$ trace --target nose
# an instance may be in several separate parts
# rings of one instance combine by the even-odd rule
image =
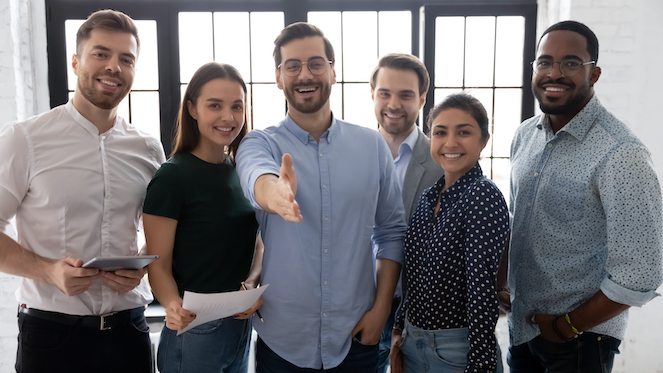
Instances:
[[[221,120],[225,122],[233,121],[234,119],[234,115],[231,108],[230,107],[226,107],[222,110],[221,115]]]
[[[389,109],[395,110],[400,108],[401,106],[400,101],[397,95],[393,94],[389,99],[387,105]]]
[[[554,80],[565,77],[565,75],[561,70],[561,63],[555,62],[554,62],[552,67],[548,73],[547,76]],[[557,67],[554,66],[557,65]]]
[[[106,66],[106,70],[112,73],[116,73],[121,71],[120,62],[119,56],[115,55],[114,55],[108,59]]]
[[[299,80],[311,80],[313,76],[308,67],[308,62],[302,62],[301,69],[298,76]]]
[[[453,148],[457,146],[458,144],[458,138],[455,133],[451,133],[447,135],[446,147],[449,148]]]

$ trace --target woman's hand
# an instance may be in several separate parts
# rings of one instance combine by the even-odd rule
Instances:
[[[166,309],[166,325],[169,329],[174,330],[181,330],[188,326],[196,317],[194,313],[183,308],[182,307],[182,299],[172,300]]]

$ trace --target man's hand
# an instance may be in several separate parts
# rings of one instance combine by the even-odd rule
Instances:
[[[263,302],[262,297],[259,297],[251,308],[243,312],[234,315],[232,316],[236,319],[246,319],[250,318],[253,314],[257,312],[258,309],[262,306]],[[240,288],[240,290],[248,290],[253,289],[256,287],[251,283],[247,282],[243,283],[245,284],[245,288]]]
[[[69,296],[75,296],[87,291],[91,284],[102,276],[103,272],[97,269],[85,268],[80,267],[85,263],[83,261],[73,256],[54,261],[47,267],[47,275],[48,282],[56,286],[65,294]]]
[[[560,338],[553,328],[553,322],[560,320],[556,320],[557,316],[554,315],[536,314],[526,320],[529,325],[534,323],[538,325],[542,337],[547,340],[554,343],[565,343],[566,341]],[[559,322],[557,326],[560,333],[565,333],[562,335],[566,336],[567,329],[572,332],[568,337],[569,339],[573,337],[573,333],[567,325],[563,325]],[[566,321],[563,322],[566,324]]]
[[[391,373],[403,373],[403,353],[401,349],[402,341],[402,329],[393,329],[392,331],[390,356]]]
[[[364,313],[364,314],[352,331],[351,336],[355,336],[361,332],[361,336],[360,343],[364,345],[374,345],[379,343],[382,333],[390,312],[390,308],[386,313],[385,310],[378,309],[374,308]]]
[[[112,272],[104,272],[101,278],[103,284],[116,291],[121,294],[129,292],[139,285],[146,272],[145,267],[140,269],[123,269]]]
[[[283,155],[279,178],[272,174],[261,175],[256,182],[255,190],[256,194],[256,202],[267,212],[280,215],[285,221],[301,222],[303,218],[300,212],[299,205],[295,200],[295,196],[297,189],[297,182],[291,156],[287,153]]]
[[[169,329],[174,330],[182,330],[192,322],[197,316],[192,312],[182,308],[182,304],[183,300],[181,299],[173,300],[166,308],[166,325]]]

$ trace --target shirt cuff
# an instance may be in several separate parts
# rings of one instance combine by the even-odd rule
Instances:
[[[613,281],[609,278],[605,278],[600,285],[600,290],[611,300],[615,302],[631,306],[640,307],[642,306],[654,298],[661,295],[654,290],[643,292],[631,290]]]
[[[376,259],[388,259],[396,262],[403,265],[404,261],[404,254],[402,240],[401,241],[383,242],[377,244],[378,249],[376,251]]]

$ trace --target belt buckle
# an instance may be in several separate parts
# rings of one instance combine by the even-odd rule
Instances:
[[[110,312],[99,316],[101,317],[100,318],[100,330],[110,330],[111,328],[111,326],[106,326],[106,318],[114,315],[118,313],[119,312]]]

